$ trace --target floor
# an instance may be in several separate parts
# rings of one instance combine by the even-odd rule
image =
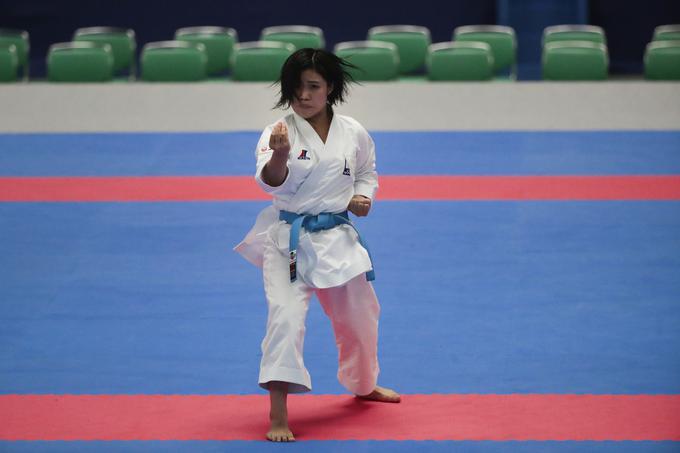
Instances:
[[[299,441],[287,447],[301,451],[680,452],[680,131],[564,131],[417,132],[371,131],[377,146],[379,172],[385,182],[370,216],[355,221],[372,248],[376,269],[375,287],[381,303],[380,346],[381,382],[405,394],[402,405],[361,404],[346,394],[336,379],[336,351],[329,323],[317,303],[309,312],[304,358],[313,378],[313,393],[291,401],[291,423]],[[217,133],[128,133],[0,134],[0,450],[30,452],[89,451],[264,451],[281,447],[261,441],[266,425],[267,397],[256,383],[266,313],[260,272],[231,250],[266,205],[251,180],[258,131]],[[463,179],[468,185],[493,188],[469,197],[454,190]],[[237,190],[211,185],[215,177],[245,187]],[[442,183],[455,185],[428,198]],[[175,200],[166,192],[186,188]],[[410,195],[411,176],[421,177]],[[130,184],[145,188],[130,196]]]

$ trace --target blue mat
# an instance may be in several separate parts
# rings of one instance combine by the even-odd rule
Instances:
[[[680,174],[680,131],[637,132],[632,131],[562,132],[371,132],[377,147],[378,169],[381,174],[468,174],[472,175],[557,174]],[[249,175],[254,173],[254,152],[260,132],[235,132],[231,133],[123,133],[101,134],[0,134],[0,176],[143,175]]]
[[[406,393],[680,393],[680,305],[680,208],[679,202],[479,203],[427,202],[379,203],[371,217],[358,223],[371,244],[377,266],[376,288],[383,307],[381,322],[381,361],[384,381]],[[255,382],[266,316],[259,271],[231,251],[263,203],[19,204],[0,204],[0,262],[4,304],[0,320],[0,386],[3,393],[257,393]],[[305,355],[318,393],[343,393],[335,377],[335,347],[328,321],[315,303],[309,321]],[[415,213],[423,222],[407,222]]]

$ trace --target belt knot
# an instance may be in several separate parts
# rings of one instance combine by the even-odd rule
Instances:
[[[356,228],[349,219],[348,212],[344,211],[340,213],[321,213],[316,215],[304,214],[299,214],[282,210],[279,215],[279,219],[291,225],[289,245],[289,257],[290,281],[293,282],[297,279],[297,249],[299,241],[300,230],[303,228],[310,232],[314,232],[333,228],[339,225],[348,225],[356,231],[360,244],[365,248],[368,253],[372,265],[372,260],[369,249]],[[372,268],[366,274],[367,281],[371,281],[375,279],[375,275]]]

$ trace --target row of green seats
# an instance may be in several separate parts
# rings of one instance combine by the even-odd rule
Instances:
[[[680,24],[676,25],[668,25],[656,27],[652,40],[646,47],[644,56],[645,78],[652,80],[680,80]]]
[[[516,39],[514,30],[510,27],[493,25],[473,25],[454,28],[452,42],[431,43],[430,33],[425,27],[400,25],[374,27],[369,30],[366,41],[352,41],[337,44],[333,51],[358,67],[352,74],[357,80],[392,80],[405,75],[416,73],[423,69],[428,80],[490,80],[496,77],[515,78],[516,68]]]
[[[265,28],[257,42],[238,43],[235,30],[218,27],[194,27],[177,30],[175,40],[150,43],[143,47],[140,60],[142,81],[197,81],[229,70],[234,80],[253,81],[276,81],[282,63],[295,48],[309,47],[322,48],[325,44],[322,30],[318,27],[298,26],[280,26]],[[103,81],[112,78],[115,73],[134,64],[134,35],[133,31],[99,27],[77,31],[72,42],[52,45],[48,57],[48,79],[52,81]],[[422,70],[430,53],[431,41],[428,28],[408,25],[374,27],[369,30],[366,41],[340,43],[335,50],[359,67],[353,73],[357,80],[391,80],[403,75]],[[454,38],[462,43],[451,47],[464,49],[480,47],[473,43],[481,39],[489,63],[489,77],[514,65],[516,49],[514,32],[510,27],[490,26],[465,26],[454,30]],[[445,54],[439,45],[431,73],[433,80],[463,80],[470,78],[464,74],[448,76],[440,61]],[[113,74],[108,77],[110,62],[113,56]]]
[[[588,25],[561,25],[546,28],[544,32],[542,62],[543,78],[547,80],[605,80],[608,76],[609,61],[606,37],[604,31],[599,27]],[[644,77],[649,80],[680,80],[680,24],[659,26],[655,28],[651,41],[646,47],[644,57]]]
[[[22,79],[27,81],[29,77],[29,72],[28,57],[30,53],[30,47],[29,34],[24,30],[20,30],[0,28],[0,82],[9,82],[17,80],[19,72],[22,74]]]
[[[234,49],[238,42],[237,32],[232,28],[204,26],[180,28],[175,33],[174,40],[150,43],[143,47],[141,58],[143,80],[202,80],[207,77],[216,76],[232,69]],[[123,73],[133,80],[137,72],[135,54],[137,49],[134,30],[111,27],[90,27],[76,30],[71,42],[52,44],[47,55],[48,81],[108,81]],[[261,33],[262,45],[241,44],[239,58],[250,60],[248,49],[262,49],[263,57],[268,53],[267,49],[290,49],[289,45],[265,44],[280,42],[292,42],[299,47],[325,47],[321,29],[316,27],[294,26],[290,27],[266,27]],[[29,37],[27,32],[22,30],[0,29],[0,81],[15,81],[20,71],[24,72],[23,80],[28,80]]]
[[[325,44],[322,30],[318,27],[298,26],[276,26],[263,29],[258,42],[239,43],[235,29],[219,27],[191,27],[177,30],[173,41],[149,43],[143,48],[140,60],[142,81],[200,80],[230,71],[233,80],[276,80],[281,63],[291,53],[290,43],[296,48],[308,47],[323,48]],[[136,42],[133,30],[104,27],[94,27],[76,30],[72,42],[53,44],[48,55],[48,79],[52,81],[106,81],[125,71],[132,77],[136,74],[135,61]],[[336,49],[360,67],[354,74],[358,80],[390,80],[402,75],[422,70],[430,53],[431,38],[429,30],[423,26],[375,26],[368,31],[366,44],[341,43]],[[489,26],[468,26],[455,28],[453,38],[458,41],[484,41],[491,49],[484,47],[484,51],[494,54],[488,58],[493,75],[511,67],[515,64],[516,44],[513,30],[509,27]],[[468,78],[477,70],[462,70],[460,74],[447,75],[444,50],[439,46],[432,65],[432,80]],[[453,45],[454,53],[459,46],[462,53],[480,46]],[[379,62],[385,58],[390,62],[384,66]]]
[[[368,31],[367,40],[338,43],[333,51],[359,67],[352,72],[357,80],[392,80],[401,76],[424,70],[429,80],[490,80],[496,78],[514,79],[516,71],[516,40],[513,28],[493,25],[477,25],[456,27],[450,42],[432,44],[428,28],[408,25],[376,26]],[[149,81],[198,81],[230,71],[233,80],[256,81],[272,81],[277,78],[281,65],[294,49],[304,47],[323,48],[325,44],[322,30],[318,27],[300,26],[278,26],[263,29],[258,42],[239,43],[235,29],[220,27],[190,27],[177,30],[173,41],[154,42],[144,46],[141,56],[141,79]],[[125,71],[133,79],[136,73],[135,60],[136,43],[134,31],[107,27],[94,27],[76,30],[72,42],[52,45],[48,55],[48,79],[52,81],[108,81]],[[608,58],[605,33],[600,27],[585,25],[559,25],[545,28],[543,39],[542,77],[547,80],[604,80],[608,73]],[[648,79],[678,80],[678,39],[680,25],[658,26],[645,55],[645,73]],[[29,48],[28,35],[25,31],[0,29],[0,81],[15,81],[19,70],[28,79],[27,61]]]
[[[542,75],[544,80],[604,80],[608,78],[609,64],[609,59],[605,33],[601,27],[590,25],[558,25],[544,28],[542,44]]]

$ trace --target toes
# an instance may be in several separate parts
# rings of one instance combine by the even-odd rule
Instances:
[[[296,440],[291,432],[285,433],[275,433],[269,432],[265,435],[267,439],[273,442],[293,442]]]
[[[373,392],[367,395],[359,396],[359,398],[381,402],[399,403],[401,399],[399,394],[393,390],[376,386]]]

